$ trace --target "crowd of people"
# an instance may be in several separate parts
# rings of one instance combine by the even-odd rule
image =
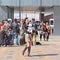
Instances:
[[[31,20],[28,19],[28,18],[24,18],[26,19],[23,19],[19,21],[16,19],[15,19],[8,21],[7,19],[2,21],[1,23],[0,21],[0,46],[6,46],[4,47],[14,45],[14,39],[16,41],[16,45],[22,44],[20,45],[26,44],[26,46],[24,50],[23,51],[23,56],[26,50],[27,48],[28,50],[28,57],[30,55],[31,45],[36,45],[36,36],[38,36],[38,31],[40,35],[39,39],[40,37],[40,41],[42,41],[42,35],[44,39],[44,41],[48,41],[50,33],[50,27],[49,22],[45,22],[45,24],[42,20],[41,22],[36,22],[34,18]],[[20,39],[18,37],[19,35]]]
[[[17,19],[11,20],[13,21],[8,21],[7,19],[2,21],[1,23],[0,21],[0,34],[2,37],[0,39],[1,40],[0,45],[6,44],[5,41],[7,40],[8,42],[9,40],[8,44],[12,44],[13,46],[14,42],[14,39],[16,39],[16,44],[19,45],[18,40],[18,35],[20,35],[20,39],[23,39],[25,43],[25,38],[24,40],[25,34],[28,32],[26,31],[31,32],[32,32],[32,39],[34,34],[35,35],[34,39],[37,40],[35,39],[36,37],[37,34],[38,36],[38,32],[39,30],[40,38],[40,42],[42,39],[42,35],[44,39],[44,41],[48,41],[50,33],[50,26],[48,22],[44,23],[43,21],[37,23],[35,20],[35,19],[30,20],[27,18],[23,19],[25,20],[22,19],[22,20],[18,22]],[[6,36],[5,35],[6,33]],[[5,39],[6,37],[6,40]]]
[[[1,36],[0,41],[0,46],[3,45],[1,46],[6,45],[4,46],[10,45],[14,45],[14,38],[16,41],[16,45],[19,45],[19,42],[22,46],[26,41],[30,40],[26,38],[28,34],[31,35],[30,38],[31,41],[32,39],[33,45],[36,45],[36,35],[37,37],[39,31],[40,36],[40,42],[42,39],[42,35],[44,40],[44,41],[48,41],[50,33],[50,27],[49,22],[44,23],[43,21],[37,23],[34,18],[31,20],[27,19],[29,18],[24,18],[26,19],[23,19],[18,22],[17,19],[12,19],[14,20],[8,21],[7,19],[2,21],[1,23],[0,21],[0,38]],[[18,34],[20,37],[20,39],[18,39]],[[21,40],[20,42],[18,41]],[[23,41],[22,42],[22,40],[23,40]]]
[[[14,43],[14,38],[16,40],[16,44],[19,45],[18,43],[18,39],[19,29],[19,24],[17,23],[17,19],[12,20],[14,21],[9,21],[6,19],[7,20],[3,20],[0,24],[0,46],[4,46],[5,44],[5,46],[9,45],[13,45]]]
[[[50,33],[51,34],[50,30],[50,26],[48,22],[44,23],[43,24],[43,20],[40,24],[40,40],[42,40],[42,35],[44,39],[44,41],[48,41],[49,37]]]

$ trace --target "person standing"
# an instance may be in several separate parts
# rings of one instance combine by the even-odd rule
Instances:
[[[50,26],[48,22],[46,22],[46,40],[48,41],[50,33]]]
[[[13,40],[16,39],[16,44],[19,45],[18,40],[18,36],[19,32],[18,34],[19,30],[18,32],[19,28],[18,23],[17,24],[17,19],[14,19],[12,23],[13,35]]]
[[[3,21],[3,25],[1,29],[2,41],[2,45],[6,45],[5,46],[9,45],[9,43],[8,32],[7,33],[9,26],[9,24],[7,19]]]
[[[40,42],[42,39],[42,35],[45,42],[45,33],[46,27],[44,22],[42,21],[40,24]]]
[[[25,33],[24,35],[25,29],[25,25],[23,24],[24,22],[23,18],[20,22],[20,45],[24,45],[25,43]]]
[[[1,21],[0,23],[0,47],[1,45],[2,41],[1,37],[2,39],[1,31],[2,25],[3,25]]]

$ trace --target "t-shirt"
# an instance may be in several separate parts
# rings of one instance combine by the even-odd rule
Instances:
[[[0,29],[1,31],[2,24],[0,24]]]

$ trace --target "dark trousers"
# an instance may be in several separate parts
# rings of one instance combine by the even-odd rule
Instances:
[[[40,34],[40,40],[42,40],[42,35],[43,37],[45,42],[45,34]]]
[[[28,48],[28,57],[30,54],[31,47],[27,47],[27,45],[23,51],[23,56],[25,52]]]
[[[5,46],[9,45],[8,44],[8,40],[3,41],[5,42]]]
[[[47,42],[49,38],[49,33],[45,34],[47,35],[46,38]]]
[[[5,46],[10,45],[10,40],[7,38],[4,39],[4,44]]]
[[[13,38],[11,34],[9,37],[10,46],[11,45],[13,45],[13,39],[11,38]]]

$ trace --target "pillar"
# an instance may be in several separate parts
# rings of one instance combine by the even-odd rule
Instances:
[[[54,7],[54,35],[60,35],[60,7]]]
[[[8,7],[7,5],[7,18],[15,19],[14,18],[14,8],[12,7]]]
[[[44,13],[42,13],[46,10],[42,7],[40,9],[40,21],[44,21]]]

